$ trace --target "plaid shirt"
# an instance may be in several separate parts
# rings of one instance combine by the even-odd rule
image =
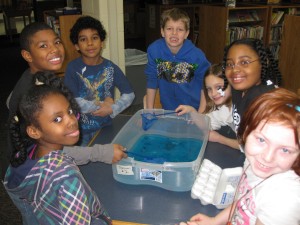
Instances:
[[[8,183],[12,175],[10,166],[6,175],[4,183],[7,191],[17,196],[33,208],[33,213],[40,224],[111,224],[110,218],[101,204],[98,198],[86,182],[78,168],[75,164],[72,158],[67,156],[60,151],[54,151],[39,159],[23,181],[17,188],[11,189],[8,188]]]

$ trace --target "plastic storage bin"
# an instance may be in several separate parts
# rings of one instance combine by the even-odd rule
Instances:
[[[121,144],[126,147],[128,151],[131,151],[140,138],[146,136],[157,136],[169,138],[171,140],[177,139],[182,140],[192,140],[186,142],[187,145],[183,148],[179,148],[183,158],[192,151],[188,143],[200,142],[201,144],[197,150],[195,157],[188,161],[165,161],[162,163],[155,163],[139,159],[132,154],[128,154],[128,158],[122,160],[112,166],[114,179],[123,183],[135,185],[152,185],[163,188],[168,190],[181,192],[184,191],[190,191],[194,182],[201,164],[207,142],[210,125],[208,117],[197,113],[189,113],[179,117],[175,114],[171,114],[160,116],[153,123],[149,129],[145,131],[142,127],[142,121],[141,114],[147,112],[158,114],[171,112],[171,111],[160,109],[152,110],[139,110],[125,125],[116,136],[112,142]],[[154,158],[156,152],[164,152],[163,146],[152,146],[155,142],[150,142],[148,147]],[[169,150],[171,155],[173,149],[179,149],[170,143]]]

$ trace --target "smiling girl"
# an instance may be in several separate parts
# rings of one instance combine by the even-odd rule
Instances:
[[[95,193],[91,189],[84,179],[74,161],[74,159],[64,154],[62,150],[64,145],[74,145],[79,139],[79,130],[77,118],[79,107],[68,90],[54,74],[47,74],[40,72],[35,75],[36,85],[31,88],[22,98],[19,105],[19,110],[12,120],[10,126],[11,139],[14,145],[14,151],[11,160],[11,164],[7,171],[4,182],[5,188],[13,201],[20,211],[22,215],[23,224],[111,224],[111,221]]]
[[[271,90],[275,87],[280,85],[281,79],[281,75],[278,69],[277,63],[268,48],[265,48],[262,41],[258,39],[247,38],[245,39],[238,40],[232,43],[225,49],[223,63],[225,73],[224,80],[226,88],[228,81],[232,88],[233,118],[236,132],[238,128],[244,112],[245,112],[249,104],[257,97],[266,92]]]
[[[231,88],[228,84],[225,90],[224,87],[224,80],[222,74],[222,64],[214,64],[205,72],[203,85],[204,87],[204,94],[206,102],[206,107],[203,113],[207,115],[210,119],[211,126],[211,130],[209,134],[209,141],[216,142],[223,144],[236,149],[240,149],[238,143],[236,139],[226,137],[217,132],[221,127],[226,126],[230,126],[234,132],[234,129],[232,115],[231,92]],[[181,105],[174,110],[180,115],[190,112],[196,112],[196,109],[191,106],[185,105]]]

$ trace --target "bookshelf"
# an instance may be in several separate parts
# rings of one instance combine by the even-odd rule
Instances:
[[[268,27],[268,6],[242,5],[237,4],[236,7],[225,7],[224,4],[208,4],[199,6],[199,34],[198,47],[204,51],[208,60],[212,63],[217,63],[222,61],[225,46],[229,44],[234,40],[246,37],[253,37],[262,39],[265,44],[267,43],[267,33],[266,31]]]
[[[188,37],[193,43],[197,45],[199,38],[199,15],[198,11],[199,7],[199,4],[180,4],[176,5],[170,4],[165,5],[159,4],[146,4],[146,47],[147,47],[154,41],[161,37],[160,20],[161,13],[165,10],[176,7],[176,8],[180,8],[186,11],[190,18],[190,32]]]
[[[282,4],[278,4],[276,5],[269,5],[269,21],[267,31],[267,35],[268,39],[267,40],[267,44],[270,49],[276,60],[279,60],[279,54],[281,43],[282,37],[283,25],[285,21],[285,16],[288,15],[300,15],[300,5]]]
[[[300,56],[300,45],[299,41],[300,31],[300,16],[290,15],[286,15],[284,19],[283,34],[282,33],[281,49],[279,53],[280,58],[279,63],[279,67],[282,74],[283,87],[284,87],[292,91],[297,92],[300,88],[300,66],[299,62]]]
[[[60,37],[64,45],[65,51],[65,58],[61,71],[57,71],[59,75],[63,76],[67,65],[70,61],[80,56],[80,55],[76,50],[69,38],[69,33],[71,28],[76,21],[81,15],[78,14],[74,15],[62,15],[61,13],[57,13],[54,11],[44,11],[44,21],[49,24]]]

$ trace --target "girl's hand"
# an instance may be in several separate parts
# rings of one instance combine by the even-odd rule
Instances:
[[[113,149],[114,153],[112,161],[112,163],[116,163],[123,159],[123,158],[127,158],[127,154],[125,153],[124,152],[125,148],[121,145],[117,144],[113,144]]]
[[[203,214],[199,214],[201,213],[197,214],[192,217],[191,217],[190,221],[184,222],[182,222],[178,225],[214,225],[215,223],[215,217],[210,217]]]
[[[190,112],[197,112],[197,110],[191,106],[187,105],[179,105],[175,110],[179,116],[182,115],[183,115]]]

